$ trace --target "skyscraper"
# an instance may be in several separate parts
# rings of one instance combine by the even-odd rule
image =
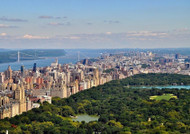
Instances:
[[[24,67],[24,65],[22,65],[21,68],[21,74],[23,77],[24,74],[24,70],[25,72]]]
[[[179,59],[179,54],[175,54],[175,59]]]
[[[36,63],[34,63],[33,68],[33,72],[36,72]]]
[[[0,83],[4,83],[5,75],[2,73],[0,73]]]
[[[5,75],[6,79],[12,79],[12,70],[10,65],[9,65],[7,70],[5,71]]]

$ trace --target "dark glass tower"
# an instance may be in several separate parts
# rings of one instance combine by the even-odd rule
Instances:
[[[24,65],[22,65],[21,68],[21,73],[23,76],[24,72]]]
[[[175,59],[179,59],[179,54],[175,54]]]
[[[34,63],[33,68],[33,72],[36,72],[36,63]]]

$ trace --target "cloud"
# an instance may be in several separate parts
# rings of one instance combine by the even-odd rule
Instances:
[[[1,17],[0,20],[1,21],[14,22],[27,22],[27,20],[17,18],[13,18]]]
[[[40,19],[53,19],[55,17],[51,16],[39,16]]]
[[[0,36],[6,36],[8,34],[6,33],[0,33]]]
[[[48,23],[48,25],[55,26],[61,26],[66,24],[63,23],[51,22],[52,23]]]
[[[55,17],[55,19],[61,19],[61,17]]]
[[[87,25],[92,25],[94,23],[88,22]]]
[[[4,24],[0,24],[0,28],[19,28],[16,26],[12,26]]]
[[[190,29],[188,28],[182,28],[180,29],[175,29],[172,31],[179,32],[190,32]]]
[[[24,39],[49,39],[49,37],[45,36],[36,36],[27,34],[22,37]]]
[[[118,41],[151,41],[155,40],[156,41],[161,40],[165,40],[173,38],[177,35],[175,35],[167,32],[153,31],[128,31],[130,32],[119,33],[107,32],[103,33],[91,34],[74,34],[67,36],[63,37],[62,39],[79,39],[85,41],[89,41],[100,42],[109,41],[109,42],[113,41],[117,42]],[[178,36],[174,38],[180,38],[179,34]],[[60,35],[59,39],[61,39],[61,37]],[[75,38],[70,38],[73,37]]]
[[[50,16],[42,15],[44,16],[40,16],[37,18],[44,19],[67,19],[67,16],[62,17]]]
[[[107,35],[111,35],[113,33],[111,32],[106,32]]]
[[[116,20],[104,20],[104,23],[111,24],[117,24],[121,22],[117,20]]]
[[[68,39],[75,40],[80,39],[80,37],[74,36],[68,36],[70,37],[65,37],[63,38]]]
[[[4,33],[0,33],[0,40],[4,40],[8,41],[14,39],[14,37],[7,34],[8,33],[2,32]]]
[[[44,40],[46,39],[54,41],[63,40],[61,41],[68,40],[76,40],[80,41],[100,42],[109,41],[109,42],[113,41],[117,42],[118,41],[156,41],[179,40],[189,40],[190,38],[190,33],[184,32],[166,31],[131,31],[120,33],[116,33],[108,31],[108,32],[103,33],[89,34],[79,34],[61,35],[51,36],[47,36],[41,35],[43,36],[27,34],[23,36],[9,36],[9,38],[14,39],[40,39]],[[55,23],[51,23],[51,25],[55,26],[64,25],[64,24]],[[6,36],[6,33],[1,33],[0,35],[2,36]]]
[[[110,31],[102,33],[86,34],[88,33],[78,34],[58,35],[54,36],[36,35],[27,34],[22,36],[20,35],[13,35],[13,36],[0,33],[0,38],[1,42],[9,44],[23,44],[23,47],[27,46],[27,44],[34,44],[30,47],[34,47],[36,43],[37,44],[43,44],[35,47],[47,46],[47,48],[55,47],[64,48],[62,47],[73,48],[83,48],[81,47],[88,48],[114,48],[121,47],[119,48],[136,47],[141,48],[149,47],[153,48],[154,47],[172,47],[172,46],[176,47],[185,46],[189,47],[190,37],[190,32],[178,32],[171,30],[173,31],[131,31],[120,33],[110,32]]]
[[[131,31],[133,32],[129,32],[125,33],[128,35],[126,36],[140,37],[164,37],[168,35],[168,33],[164,32],[160,32],[146,31]]]
[[[58,22],[50,22],[52,23],[48,23],[48,25],[53,26],[60,26],[67,25],[67,26],[71,24],[70,22],[64,22],[66,23]]]

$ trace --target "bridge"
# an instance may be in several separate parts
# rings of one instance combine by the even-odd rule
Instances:
[[[35,54],[37,53],[34,53],[34,55],[29,54],[18,51],[16,52],[18,53],[12,54],[11,53],[12,58],[11,56],[12,59],[16,59],[18,63],[19,61],[20,63],[21,59],[33,60],[38,59],[44,59],[44,58],[48,59],[53,57],[40,57]],[[89,57],[88,56],[84,54],[79,51],[75,53],[78,55],[76,57],[78,62],[79,60],[80,62],[80,57],[82,57],[87,59],[91,58]]]
[[[22,58],[23,59],[27,59],[30,60],[43,58],[45,57],[38,57],[36,54],[36,53],[33,55],[25,53],[18,51],[16,52],[18,53],[12,54],[10,55],[12,59],[17,59],[17,62],[20,62]]]
[[[80,61],[80,55],[81,55],[87,59],[90,59],[90,57],[88,57],[88,56],[84,54],[79,51],[76,53],[78,54],[77,57],[77,61]]]

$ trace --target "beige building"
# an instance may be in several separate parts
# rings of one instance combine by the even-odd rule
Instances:
[[[50,90],[50,94],[53,98],[54,97],[67,98],[67,89],[66,85],[62,83],[60,86],[55,86],[51,89]]]
[[[0,119],[3,119],[7,117],[13,117],[27,111],[26,107],[26,103],[25,90],[22,84],[19,85],[18,84],[14,92],[14,97],[12,98],[10,98],[6,96],[0,97]]]

